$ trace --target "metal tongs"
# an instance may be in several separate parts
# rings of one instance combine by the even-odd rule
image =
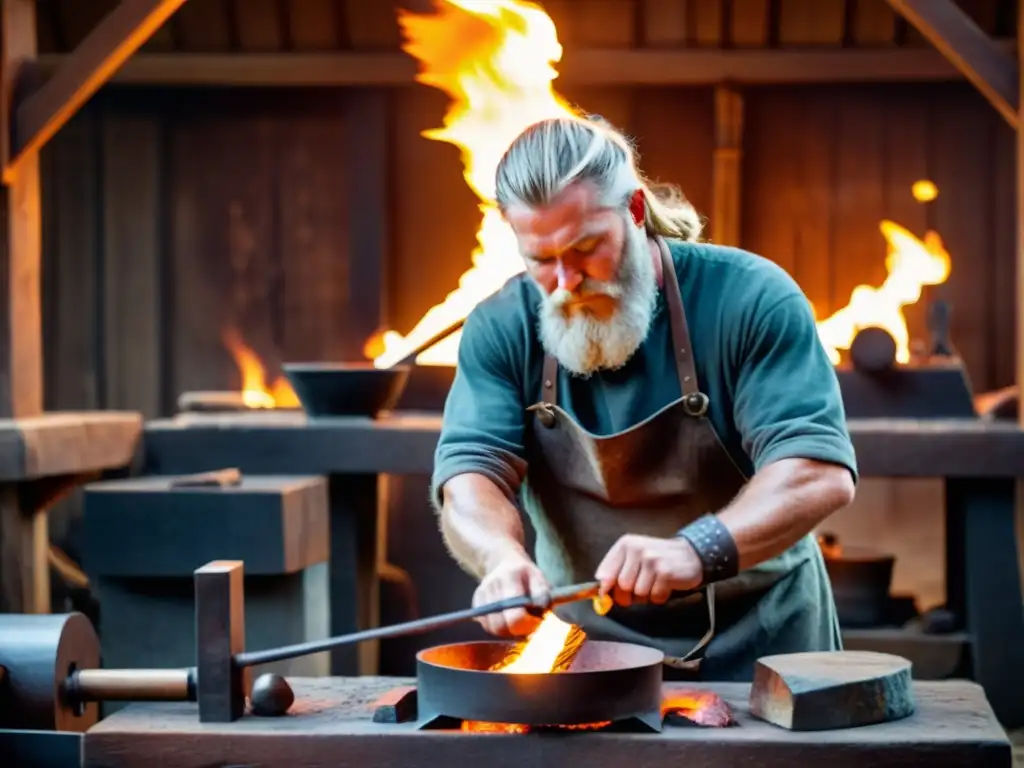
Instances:
[[[389,626],[371,629],[340,636],[259,651],[245,652],[235,655],[235,662],[238,666],[247,667],[313,654],[356,643],[419,634],[483,616],[523,607],[531,615],[539,617],[559,605],[590,599],[594,601],[595,612],[603,615],[611,606],[611,598],[600,595],[600,585],[597,581],[552,589],[544,594],[515,597],[471,608]]]

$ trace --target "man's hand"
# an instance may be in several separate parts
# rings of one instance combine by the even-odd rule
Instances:
[[[527,555],[518,553],[507,556],[485,575],[474,594],[472,602],[473,607],[525,595],[540,596],[548,593],[551,589],[544,575]],[[488,633],[503,637],[528,635],[536,629],[541,620],[529,615],[523,607],[481,617],[476,619]]]
[[[621,537],[610,549],[598,567],[595,577],[601,584],[601,594],[612,594],[618,605],[626,607],[635,602],[661,604],[666,602],[673,591],[687,591],[699,587],[703,576],[702,564],[690,543],[680,538],[661,538],[628,534]]]

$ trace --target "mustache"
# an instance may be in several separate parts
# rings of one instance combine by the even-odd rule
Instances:
[[[561,288],[556,289],[548,298],[549,305],[556,307],[563,307],[581,299],[591,296],[600,295],[616,298],[621,298],[624,294],[624,290],[621,284],[587,279],[583,281],[576,291],[571,291]]]

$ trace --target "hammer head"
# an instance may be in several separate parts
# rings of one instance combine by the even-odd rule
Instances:
[[[243,563],[239,561],[213,561],[194,571],[197,682],[197,694],[200,722],[233,722],[244,714],[246,698],[250,687],[249,671],[236,665],[235,655],[243,652],[245,646]]]

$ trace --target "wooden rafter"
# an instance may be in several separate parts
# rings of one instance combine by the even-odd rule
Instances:
[[[1017,129],[1020,97],[1018,63],[1012,55],[1003,50],[952,0],[887,0],[890,6],[911,24],[977,88],[1013,127]]]
[[[122,0],[66,58],[44,85],[15,105],[12,150],[4,168],[3,181],[9,184],[20,161],[35,154],[74,114],[151,36],[186,0]]]
[[[559,63],[557,84],[590,85],[716,85],[724,81],[750,84],[862,82],[909,82],[959,80],[964,76],[936,50],[922,49],[717,50],[699,49],[668,50],[588,49],[574,50]],[[266,86],[415,87],[416,61],[404,53],[333,52],[329,53],[246,53],[242,54],[138,53],[111,78],[115,83],[156,86]],[[41,55],[40,66],[44,72],[65,66],[66,55]],[[993,44],[1012,57],[1013,42],[1000,41]]]

